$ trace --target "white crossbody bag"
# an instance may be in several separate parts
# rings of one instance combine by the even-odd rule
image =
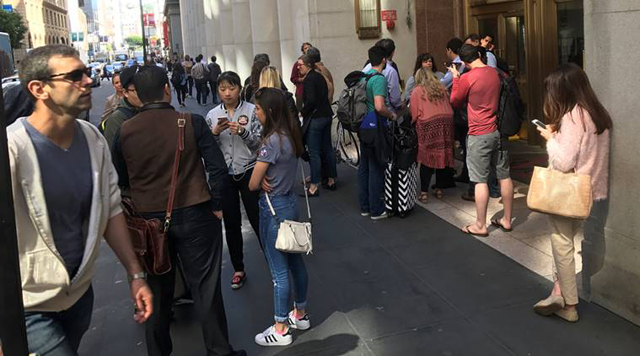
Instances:
[[[304,253],[308,254],[312,253],[312,233],[311,214],[305,177],[304,173],[304,169],[301,164],[302,177],[304,186],[309,222],[301,222],[289,220],[280,220],[277,215],[270,200],[269,195],[265,193],[268,204],[274,218],[280,223],[275,246],[279,251],[290,253]]]

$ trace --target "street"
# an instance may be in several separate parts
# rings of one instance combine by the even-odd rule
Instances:
[[[246,220],[243,225],[248,282],[242,289],[233,292],[229,283],[233,271],[225,249],[222,278],[223,290],[231,342],[234,348],[247,350],[249,355],[580,355],[636,355],[640,349],[640,328],[599,306],[582,300],[578,306],[581,317],[579,324],[570,324],[555,317],[540,317],[531,309],[535,302],[547,296],[551,288],[550,282],[419,206],[405,219],[395,218],[374,222],[359,215],[356,171],[342,163],[339,167],[338,191],[323,190],[320,197],[311,200],[314,232],[314,254],[305,257],[310,278],[309,307],[312,328],[305,332],[294,332],[294,344],[280,348],[264,348],[254,344],[253,337],[273,322],[272,283],[269,271],[255,236]],[[145,355],[144,326],[135,324],[125,271],[103,241],[93,284],[95,299],[92,324],[80,347],[81,355]],[[204,355],[201,332],[192,306],[176,306],[172,331],[174,356]],[[107,96],[114,92],[110,83],[103,81],[101,87],[94,88],[91,121],[97,124]],[[187,111],[204,114],[214,106],[199,107],[193,98],[187,98]],[[299,198],[299,209],[304,210],[304,198]]]

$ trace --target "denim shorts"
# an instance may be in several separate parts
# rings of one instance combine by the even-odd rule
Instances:
[[[467,138],[467,155],[466,160],[469,172],[470,181],[477,183],[488,183],[491,170],[495,170],[497,179],[500,180],[510,178],[509,157],[503,143],[501,146],[501,134],[497,131],[483,135],[469,135]]]

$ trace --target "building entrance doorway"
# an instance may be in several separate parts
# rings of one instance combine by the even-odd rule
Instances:
[[[523,2],[520,1],[506,3],[490,4],[472,7],[471,12],[470,30],[481,35],[491,35],[495,46],[494,54],[506,62],[509,68],[509,74],[515,78],[518,84],[523,101],[528,105],[527,81],[527,62],[526,25]],[[527,125],[523,125],[523,127],[518,135],[522,139],[527,139]]]

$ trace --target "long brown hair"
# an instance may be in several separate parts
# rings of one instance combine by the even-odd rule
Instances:
[[[416,87],[422,87],[427,98],[425,98],[423,94],[423,99],[427,99],[431,102],[434,103],[438,102],[446,98],[448,94],[446,88],[442,85],[440,81],[431,70],[424,68],[419,68],[415,73],[414,77]]]
[[[612,128],[613,124],[610,115],[598,99],[590,84],[589,80],[585,72],[578,66],[572,63],[568,63],[561,66],[547,77],[544,82],[546,92],[543,109],[544,116],[548,123],[554,125],[554,131],[560,131],[562,117],[573,110],[576,105],[588,112],[596,128],[596,134],[601,134],[606,130]]]
[[[432,62],[432,70],[434,73],[437,72],[437,67],[436,62],[434,56],[429,53],[424,53],[419,55],[418,54],[415,64],[414,69],[414,73],[420,69],[421,67],[422,69],[422,63],[427,61],[430,59]]]
[[[264,87],[259,89],[255,94],[255,103],[261,107],[266,116],[266,120],[263,129],[262,136],[265,141],[273,134],[279,134],[281,139],[284,136],[288,137],[293,147],[296,157],[300,157],[304,150],[301,135],[288,109],[284,92],[281,89]]]

